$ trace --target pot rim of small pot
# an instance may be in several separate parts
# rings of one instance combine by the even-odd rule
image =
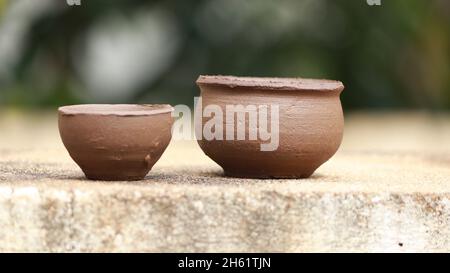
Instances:
[[[68,116],[79,115],[85,115],[108,116],[148,116],[160,114],[170,113],[174,111],[174,109],[171,105],[167,104],[80,104],[76,105],[71,105],[59,107],[58,112],[62,115]]]
[[[219,75],[200,75],[196,82],[200,86],[224,86],[232,89],[237,87],[271,90],[282,90],[305,91],[317,91],[328,92],[335,91],[339,92],[343,91],[344,87],[343,83],[339,81],[322,79],[294,78],[266,77],[243,77]]]

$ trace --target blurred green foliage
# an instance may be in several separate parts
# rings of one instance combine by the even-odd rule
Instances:
[[[193,104],[193,96],[200,94],[194,82],[199,74],[326,78],[342,80],[346,86],[342,98],[345,109],[403,109],[414,108],[438,110],[450,109],[450,0],[382,0],[382,6],[369,6],[365,0],[272,0],[230,0],[188,1],[184,0],[160,1],[136,0],[81,0],[81,6],[69,6],[62,0],[48,0],[48,5],[36,15],[21,18],[14,7],[16,1],[33,2],[26,0],[0,1],[1,20],[0,31],[0,49],[5,53],[0,55],[0,104],[24,107],[51,107],[67,104],[99,102],[108,103],[157,103],[161,102]],[[152,47],[154,58],[145,66],[132,66],[135,70],[124,67],[122,73],[137,73],[144,68],[154,72],[147,78],[138,78],[140,83],[116,88],[120,96],[99,95],[83,71],[88,71],[79,61],[84,58],[96,60],[96,55],[88,54],[90,39],[96,44],[95,39],[101,32],[101,26],[112,25],[108,30],[109,35],[120,41],[120,35],[114,37],[114,28],[121,29],[120,22],[134,25],[136,14],[149,10],[148,16],[153,16],[154,9],[165,16],[160,25],[164,33],[149,37],[149,47],[159,37],[165,37],[163,44]],[[169,48],[172,52],[158,59],[158,54]],[[105,70],[108,62],[98,64],[99,71]],[[165,29],[175,29],[169,36],[164,36]],[[99,78],[104,81],[107,90],[109,78]],[[104,47],[113,46],[115,39],[109,43],[105,43]],[[6,54],[1,44],[13,53]],[[168,21],[173,28],[163,28]],[[148,55],[142,54],[137,59],[145,59]],[[111,19],[118,17],[117,25]],[[156,26],[149,21],[148,28]],[[15,40],[18,45],[10,45]]]

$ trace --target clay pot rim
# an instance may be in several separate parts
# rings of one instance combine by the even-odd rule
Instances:
[[[171,105],[167,104],[79,104],[77,105],[71,105],[59,107],[58,111],[62,115],[70,116],[77,115],[84,115],[107,116],[119,116],[123,117],[128,116],[149,116],[161,114],[170,113],[174,111],[174,109]]]
[[[335,91],[339,92],[343,91],[344,87],[343,83],[339,81],[322,79],[294,78],[264,77],[243,77],[219,75],[200,75],[196,82],[200,86],[224,86],[232,89],[237,87],[253,89],[276,90],[308,91],[315,91],[328,92]]]

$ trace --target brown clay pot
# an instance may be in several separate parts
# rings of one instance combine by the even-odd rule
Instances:
[[[63,142],[73,160],[79,165],[88,179],[95,180],[118,181],[130,181],[143,179],[161,156],[171,140],[171,128],[173,121],[171,114],[173,108],[169,105],[93,105],[82,105],[66,106],[59,108],[59,130]]]
[[[221,166],[227,176],[250,178],[306,178],[311,176],[318,167],[334,155],[340,145],[343,135],[344,118],[339,95],[345,87],[339,81],[292,78],[260,78],[225,76],[199,76],[197,83],[201,90],[202,103],[197,106],[196,113],[202,115],[200,131],[196,128],[197,138],[200,146],[207,155]],[[261,151],[261,144],[266,142],[267,138],[263,140],[259,137],[251,140],[248,134],[259,130],[261,122],[249,124],[249,116],[258,110],[252,109],[245,112],[245,140],[227,140],[224,134],[223,140],[217,139],[209,140],[199,135],[207,122],[211,120],[214,116],[205,117],[203,111],[209,105],[218,105],[225,114],[227,105],[238,104],[245,106],[254,105],[257,109],[269,105],[273,110],[278,104],[278,144],[277,149],[270,151]],[[234,126],[236,132],[238,123],[237,110],[231,126],[227,118],[223,116],[223,132]],[[267,110],[269,123],[277,121],[277,119],[270,120],[275,114]]]

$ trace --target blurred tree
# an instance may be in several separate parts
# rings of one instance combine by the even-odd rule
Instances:
[[[199,94],[194,82],[199,74],[230,74],[234,75],[329,78],[342,80],[347,87],[343,95],[344,106],[349,109],[374,108],[388,109],[395,108],[450,109],[450,3],[444,0],[406,0],[382,1],[382,6],[368,6],[365,0],[338,1],[328,0],[252,0],[248,1],[232,0],[190,1],[105,0],[83,1],[81,6],[69,6],[62,0],[0,0],[1,23],[0,30],[0,104],[38,107],[85,102],[139,102],[154,103],[161,102],[193,104],[192,97]]]

